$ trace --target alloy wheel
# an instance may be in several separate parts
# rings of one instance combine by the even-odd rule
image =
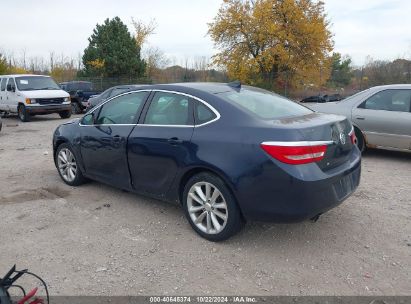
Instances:
[[[187,196],[187,210],[192,221],[198,229],[208,234],[218,234],[224,229],[227,223],[228,215],[228,210],[226,201],[220,190],[212,184],[207,182],[199,182],[192,185]]]
[[[59,151],[58,156],[57,163],[59,171],[64,180],[68,182],[73,182],[76,177],[77,171],[77,165],[76,160],[73,153],[68,149],[64,148]]]

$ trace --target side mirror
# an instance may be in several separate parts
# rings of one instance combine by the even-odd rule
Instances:
[[[82,118],[81,123],[83,125],[91,125],[95,124],[95,117],[94,112],[87,114]]]
[[[10,84],[7,84],[7,91],[14,92],[15,92],[15,87]]]

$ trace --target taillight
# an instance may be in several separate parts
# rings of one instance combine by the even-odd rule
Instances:
[[[303,142],[263,142],[260,147],[267,153],[271,156],[280,161],[284,163],[296,165],[301,164],[305,164],[319,161],[323,159],[327,149],[327,145],[333,142],[323,141],[306,142],[302,141]]]
[[[355,134],[354,128],[352,128],[352,129],[349,134],[348,134],[351,140],[351,143],[354,145],[358,144],[357,143],[357,138]]]

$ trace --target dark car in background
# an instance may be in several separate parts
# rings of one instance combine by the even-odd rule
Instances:
[[[246,220],[262,220],[284,222],[300,221],[313,218],[340,204],[356,190],[360,180],[361,154],[355,144],[355,137],[351,123],[343,116],[320,114],[278,95],[264,90],[235,83],[227,84],[205,83],[185,83],[165,85],[148,85],[116,96],[98,105],[83,117],[61,125],[55,130],[53,138],[53,149],[56,168],[64,182],[72,186],[81,185],[87,177],[126,190],[168,201],[180,203],[192,228],[203,237],[212,241],[224,240],[233,235],[241,228]]]
[[[312,102],[317,102],[319,103],[326,102],[326,99],[327,95],[313,95],[315,96],[310,96],[305,98],[300,101],[301,103]]]
[[[326,99],[326,102],[330,102],[339,101],[343,99],[343,97],[339,94],[330,94],[332,95],[328,95]]]
[[[92,96],[89,98],[87,106],[87,111],[88,111],[96,106],[102,102],[103,102],[108,99],[120,94],[131,90],[136,89],[140,86],[138,85],[119,85],[110,88],[106,90],[100,94]]]
[[[320,95],[310,96],[305,98],[300,101],[302,103],[325,103],[327,102],[338,101],[342,99],[342,96],[339,94],[333,94],[329,95]]]
[[[87,107],[88,101],[91,96],[99,94],[101,92],[93,90],[93,86],[92,82],[84,81],[71,81],[69,82],[63,82],[59,84],[60,88],[64,90],[70,94],[72,110],[72,113],[81,114]]]

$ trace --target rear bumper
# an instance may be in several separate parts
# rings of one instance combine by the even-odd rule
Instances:
[[[30,106],[26,106],[27,111],[32,114],[42,114],[57,113],[65,111],[71,110],[71,104],[58,104],[56,105],[48,105]]]
[[[267,166],[257,184],[249,185],[248,189],[241,187],[238,199],[241,209],[245,218],[249,220],[280,222],[297,222],[312,218],[329,210],[339,205],[353,193],[359,185],[361,172],[361,162],[360,157],[356,151],[352,158],[352,162],[346,165],[344,169],[337,173],[316,179],[310,176],[309,180],[302,178],[297,178],[283,171],[282,176],[278,174],[278,170],[269,166]]]

